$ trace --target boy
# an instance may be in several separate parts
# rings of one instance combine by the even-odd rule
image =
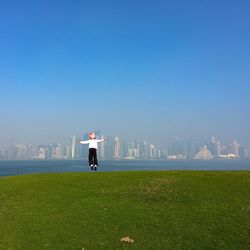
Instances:
[[[98,142],[102,142],[105,140],[99,140],[95,138],[95,134],[92,132],[90,132],[89,136],[89,140],[85,141],[80,141],[81,144],[89,144],[89,165],[91,168],[91,170],[97,171],[98,164],[97,157],[97,144]]]

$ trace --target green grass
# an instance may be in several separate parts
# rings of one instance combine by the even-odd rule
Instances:
[[[0,249],[141,249],[249,249],[250,245],[250,172],[209,172],[187,171],[161,171],[147,172],[82,173],[48,174],[31,175],[0,178]],[[134,239],[134,243],[121,242],[120,239],[125,236]]]

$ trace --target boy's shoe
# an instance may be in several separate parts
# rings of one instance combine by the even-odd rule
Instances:
[[[95,171],[97,171],[97,165],[95,165],[94,168]]]
[[[94,167],[92,163],[91,166],[91,170],[94,170]]]

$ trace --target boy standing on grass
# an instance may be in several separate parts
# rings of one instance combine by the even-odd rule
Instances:
[[[95,138],[95,134],[92,132],[90,132],[89,136],[89,140],[85,141],[80,141],[81,144],[89,144],[89,165],[91,168],[91,170],[97,171],[98,164],[97,155],[97,143],[100,142],[104,142],[104,139],[99,140]]]

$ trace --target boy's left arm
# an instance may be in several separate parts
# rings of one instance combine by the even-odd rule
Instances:
[[[104,142],[106,140],[104,139],[98,139],[97,142]]]

